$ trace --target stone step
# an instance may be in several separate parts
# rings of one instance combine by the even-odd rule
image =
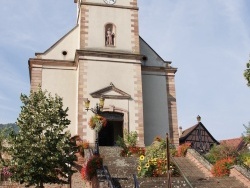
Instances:
[[[131,167],[136,166],[138,165],[138,161],[137,158],[123,157],[112,157],[106,158],[107,157],[103,158],[103,161],[104,165],[107,165],[111,167],[113,166],[120,167]]]
[[[205,179],[192,177],[188,177],[189,180],[194,187],[201,188],[208,188],[212,187],[221,188],[248,188],[234,178],[230,177],[214,178],[209,178]]]
[[[140,178],[138,179],[140,186],[140,188],[166,188],[168,184],[167,177],[158,177],[154,178]],[[189,187],[184,178],[180,177],[173,177],[171,178],[172,186],[174,188],[174,187],[183,188],[187,188]]]
[[[181,170],[185,176],[193,177],[206,178],[207,178],[207,177],[200,168],[197,167],[192,161],[185,157],[174,157],[174,160],[181,169]]]
[[[122,150],[122,148],[117,146],[111,147],[101,146],[100,145],[99,150],[100,155],[106,158],[111,157],[120,157],[120,153]]]

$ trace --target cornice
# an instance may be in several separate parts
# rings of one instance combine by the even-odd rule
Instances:
[[[36,65],[45,66],[58,66],[63,67],[61,66],[68,67],[75,67],[76,65],[75,61],[63,60],[56,60],[44,59],[30,58],[28,62],[30,68]]]
[[[96,6],[104,7],[113,8],[126,9],[135,10],[139,10],[139,9],[138,7],[128,6],[115,5],[111,5],[100,3],[95,3],[85,2],[81,2],[81,5],[85,5]]]
[[[77,57],[75,58],[79,58],[79,56],[91,56],[98,57],[113,58],[122,59],[139,60],[143,60],[144,56],[140,54],[135,54],[119,52],[102,51],[88,50],[76,50],[76,55]]]
[[[148,66],[142,66],[142,71],[158,72],[163,72],[169,74],[175,74],[177,72],[177,68],[171,67],[164,67]]]

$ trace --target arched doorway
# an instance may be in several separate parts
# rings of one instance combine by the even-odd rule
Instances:
[[[107,119],[107,123],[106,127],[103,127],[99,133],[98,137],[99,139],[99,145],[102,146],[114,146],[117,139],[118,139],[118,135],[119,136],[123,138],[123,119],[124,114],[123,113],[111,112],[102,112],[102,114],[101,115]]]

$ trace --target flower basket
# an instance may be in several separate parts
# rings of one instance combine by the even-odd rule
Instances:
[[[97,169],[101,169],[101,168],[103,165],[103,159],[101,157],[97,156],[94,156],[92,157],[88,160],[86,164],[84,164],[81,170],[81,174],[83,179],[89,181],[91,181],[93,177],[97,176]]]
[[[103,117],[99,115],[96,115],[92,116],[88,124],[89,124],[90,128],[98,132],[103,128],[101,127],[105,127],[107,123],[107,122],[106,118]]]

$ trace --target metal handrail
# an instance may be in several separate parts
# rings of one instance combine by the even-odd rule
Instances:
[[[170,156],[171,161],[173,161],[173,162],[176,166],[180,172],[181,175],[185,180],[189,186],[190,188],[194,188],[187,178],[184,174],[180,167],[172,156]]]
[[[134,188],[140,188],[136,175],[137,174],[133,174],[134,184]]]

